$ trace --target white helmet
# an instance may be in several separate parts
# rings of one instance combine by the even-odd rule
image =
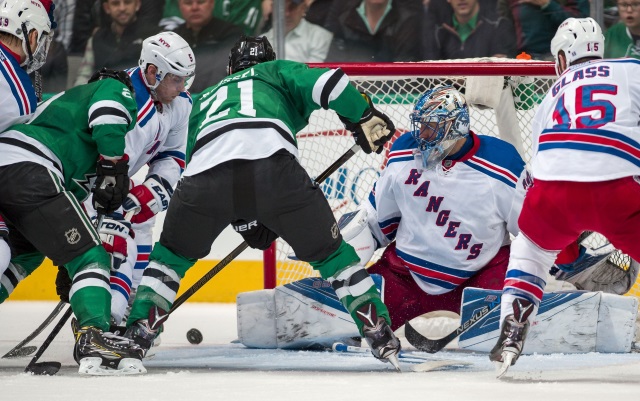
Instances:
[[[185,90],[191,86],[195,72],[195,57],[193,52],[188,43],[180,36],[173,32],[163,32],[148,38],[143,41],[139,65],[142,71],[145,82],[150,89],[155,89],[166,75],[168,73],[181,77],[187,78],[185,82]],[[148,64],[152,64],[157,67],[156,82],[154,85],[150,85],[146,80],[145,74]]]
[[[30,73],[38,69],[45,63],[50,43],[52,39],[52,23],[47,10],[39,0],[2,0],[0,3],[0,32],[4,32],[16,36],[22,40],[22,46],[24,53],[27,57],[21,66],[26,66],[26,71]],[[38,32],[38,42],[36,50],[32,53],[29,46],[28,33],[34,29]]]
[[[595,20],[591,18],[567,18],[559,27],[551,42],[551,51],[555,59],[556,65],[556,73],[560,75],[558,56],[559,51],[564,51],[568,67],[576,60],[587,57],[592,57],[603,58],[604,54],[604,37],[601,28]]]

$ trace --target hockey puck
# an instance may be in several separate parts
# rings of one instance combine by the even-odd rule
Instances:
[[[191,328],[187,333],[187,340],[192,344],[198,344],[202,342],[203,338],[202,334],[198,329],[194,328]]]

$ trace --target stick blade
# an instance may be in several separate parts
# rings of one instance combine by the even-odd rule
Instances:
[[[30,373],[34,375],[47,375],[51,376],[56,374],[60,370],[61,366],[61,362],[41,362],[37,363],[29,364],[25,369],[25,373]]]
[[[2,358],[11,359],[19,358],[29,356],[34,353],[37,349],[37,347],[35,346],[27,346],[13,350],[2,357]]]
[[[436,353],[446,346],[445,339],[437,340],[431,340],[425,337],[419,333],[416,329],[412,327],[408,320],[405,323],[405,335],[408,342],[418,350],[430,353]]]

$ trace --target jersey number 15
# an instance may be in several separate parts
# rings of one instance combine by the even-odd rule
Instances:
[[[567,109],[565,103],[565,92],[558,98],[553,113],[554,128],[559,129],[564,129],[577,128],[575,129],[587,128],[596,129],[608,123],[616,120],[616,108],[614,104],[608,100],[600,99],[595,100],[593,95],[617,95],[617,85],[601,84],[579,86],[576,90],[575,97],[574,113],[572,115]],[[598,114],[600,118],[593,118]]]

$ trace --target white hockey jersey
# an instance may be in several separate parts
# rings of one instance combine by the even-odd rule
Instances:
[[[465,281],[486,265],[497,253],[500,248],[510,242],[509,233],[516,235],[519,231],[517,222],[523,202],[527,175],[524,162],[513,146],[502,140],[492,137],[471,134],[474,142],[472,149],[458,161],[445,160],[436,170],[422,170],[416,142],[409,132],[394,141],[387,164],[369,198],[369,227],[380,244],[385,246],[395,239],[397,253],[417,284],[427,293],[435,295],[449,292]]]
[[[192,100],[188,92],[183,92],[169,104],[163,104],[161,113],[156,107],[148,89],[143,80],[139,67],[127,71],[131,77],[135,92],[138,114],[135,130],[127,134],[125,151],[130,159],[129,166],[129,175],[131,176],[140,170],[145,164],[149,164],[149,171],[147,175],[156,174],[166,179],[172,186],[176,185],[185,166],[185,158],[189,117],[192,107]]]
[[[20,66],[16,55],[0,43],[0,94],[0,114],[3,116],[0,119],[0,132],[4,132],[12,125],[26,122],[36,109],[37,101],[35,91],[28,75]]]
[[[532,161],[532,173],[535,178],[544,180],[588,182],[603,181],[640,174],[640,60],[630,59],[613,59],[609,60],[596,60],[572,66],[563,73],[549,91],[536,112],[533,124],[534,148],[534,157]]]

